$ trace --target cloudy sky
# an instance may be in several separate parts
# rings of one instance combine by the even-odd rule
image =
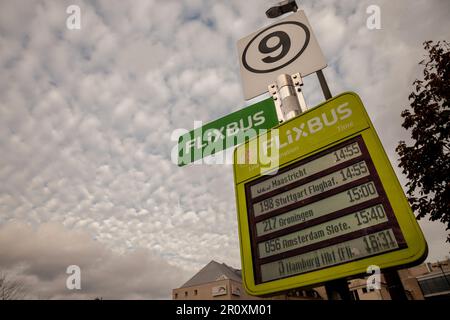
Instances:
[[[21,278],[26,284],[31,298],[165,298],[171,298],[171,289],[181,285],[212,259],[240,268],[240,260],[233,184],[232,167],[228,165],[178,167],[171,162],[172,132],[178,128],[192,129],[195,121],[210,121],[245,106],[241,86],[236,45],[237,40],[270,23],[263,12],[276,1],[200,1],[137,0],[129,1],[56,1],[0,0],[0,269]],[[329,64],[324,71],[334,95],[349,90],[357,92],[362,98],[393,164],[397,164],[395,148],[399,140],[409,138],[401,126],[400,113],[407,105],[412,82],[422,71],[417,64],[424,56],[422,41],[448,39],[450,27],[450,4],[448,0],[388,1],[369,1],[349,0],[311,1],[303,0],[302,4]],[[444,227],[440,224],[420,221],[430,248],[429,260],[433,261],[449,254]],[[82,291],[66,290],[66,268],[70,265],[79,265],[82,273]],[[323,100],[315,75],[305,79],[306,100],[312,107]],[[66,29],[66,8],[73,3],[81,8],[81,30]],[[368,30],[366,8],[373,3],[381,8],[381,30]],[[403,185],[405,180],[397,170]]]

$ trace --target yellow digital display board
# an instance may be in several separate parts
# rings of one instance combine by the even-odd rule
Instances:
[[[427,245],[398,180],[360,99],[355,93],[343,93],[289,121],[261,134],[236,148],[234,155],[234,174],[242,265],[243,280],[246,290],[253,295],[268,295],[296,288],[316,285],[335,279],[364,274],[370,265],[377,265],[382,269],[419,263],[427,257]]]

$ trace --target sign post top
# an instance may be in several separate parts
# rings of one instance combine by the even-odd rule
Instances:
[[[245,100],[249,100],[267,91],[267,86],[274,81],[279,74],[292,74],[299,73],[303,77],[326,67],[327,63],[320,48],[309,23],[303,11],[298,11],[283,19],[246,37],[239,40],[237,44],[239,55]]]

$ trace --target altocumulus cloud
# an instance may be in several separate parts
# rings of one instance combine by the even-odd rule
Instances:
[[[265,18],[264,12],[272,1],[65,1],[10,1],[0,3],[0,240],[0,267],[23,276],[32,286],[36,297],[62,297],[68,294],[61,286],[65,284],[65,268],[70,264],[79,264],[85,277],[80,298],[95,295],[129,298],[152,298],[169,297],[171,288],[181,285],[194,272],[212,258],[236,266],[240,265],[232,173],[230,166],[192,166],[180,168],[170,162],[172,130],[179,128],[192,129],[194,120],[209,121],[238,109],[243,103],[235,44],[238,39],[271,22]],[[416,63],[422,59],[421,42],[430,39],[441,39],[448,36],[450,6],[446,0],[420,1],[362,1],[305,1],[305,9],[329,63],[325,72],[334,94],[352,89],[361,95],[392,161],[396,165],[395,146],[398,140],[408,138],[400,126],[400,111],[406,106],[410,85],[420,70]],[[445,234],[439,225],[422,222],[434,260],[449,252],[443,245]],[[371,31],[366,28],[366,7],[372,4],[379,5],[382,11],[382,29]],[[81,30],[67,30],[66,25],[66,8],[73,3],[81,7]],[[305,79],[306,98],[311,106],[322,99],[315,77]],[[123,275],[133,275],[132,279],[122,281]],[[36,252],[41,252],[47,259],[40,259]],[[47,243],[51,251],[39,243]]]

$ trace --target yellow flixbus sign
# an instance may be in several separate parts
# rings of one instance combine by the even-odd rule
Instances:
[[[261,134],[236,148],[234,155],[234,173],[244,288],[252,295],[269,295],[295,288],[317,285],[331,280],[365,274],[369,265],[376,265],[382,269],[416,264],[425,259],[427,254],[427,244],[411,210],[400,184],[360,99],[355,93],[344,93],[267,132]]]

